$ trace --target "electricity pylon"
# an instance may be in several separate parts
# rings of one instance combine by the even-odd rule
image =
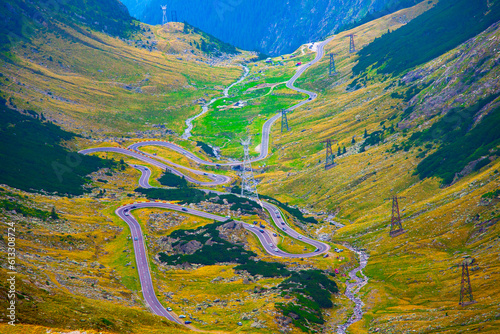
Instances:
[[[465,261],[461,263],[462,269],[462,275],[461,284],[460,299],[459,304],[460,306],[464,306],[475,303],[474,299],[473,298],[468,267],[468,263]]]
[[[257,189],[257,183],[254,177],[249,153],[249,149],[251,138],[249,137],[240,141],[243,146],[244,150],[244,157],[243,161],[241,178],[242,178],[241,192],[241,196],[246,197],[257,200],[259,200]]]
[[[285,132],[283,131],[288,131],[290,130],[288,124],[287,116],[286,115],[288,111],[285,109],[284,108],[281,112],[282,116],[281,121],[281,133]]]
[[[168,23],[167,16],[167,12],[166,14],[167,9],[167,5],[161,5],[162,13],[163,14],[162,19],[162,25],[166,25],[164,24]]]
[[[402,227],[400,214],[399,210],[399,206],[398,199],[401,199],[406,197],[402,197],[394,196],[390,199],[392,199],[392,207],[391,224],[390,233],[389,233],[391,237],[395,237],[399,235],[404,233],[405,231]]]
[[[332,143],[336,141],[336,140],[328,138],[324,141],[321,142],[327,143],[326,144],[326,151],[325,166],[325,170],[329,169],[335,165],[334,159],[335,157],[332,150]]]

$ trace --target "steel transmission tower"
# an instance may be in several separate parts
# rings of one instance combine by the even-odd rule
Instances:
[[[241,193],[242,196],[257,200],[259,199],[257,191],[257,183],[254,178],[253,171],[251,164],[251,160],[249,154],[249,148],[251,140],[249,136],[247,139],[243,139],[240,141],[243,146],[244,150],[244,158],[242,167],[242,171],[241,178],[242,178]]]
[[[332,143],[336,141],[336,140],[329,138],[322,142],[326,143],[326,151],[325,166],[325,170],[329,169],[335,165],[334,159],[335,157],[332,150]]]
[[[468,263],[465,261],[461,264],[462,268],[461,288],[460,295],[460,299],[459,304],[460,306],[464,306],[475,303],[474,299],[473,298],[468,267]]]
[[[355,46],[354,37],[358,35],[352,34],[349,35],[348,35],[345,37],[350,37],[350,40],[349,53],[355,53],[356,51]]]
[[[330,59],[329,72],[329,76],[333,76],[333,75],[337,74],[334,58],[334,55],[337,55],[333,53],[330,53]]]
[[[167,16],[167,12],[166,14],[167,9],[167,5],[161,5],[162,13],[163,14],[162,19],[162,25],[166,25],[164,24],[168,23]]]
[[[398,199],[401,199],[406,197],[402,197],[394,196],[392,198],[392,209],[391,224],[390,235],[391,237],[395,237],[399,235],[404,233],[405,231],[402,227],[400,214],[399,210],[399,206]]]
[[[281,121],[281,133],[285,132],[283,131],[288,131],[290,130],[288,124],[287,117],[286,115],[288,111],[285,109],[284,108],[281,112],[282,116]]]
[[[171,13],[171,21],[174,22],[178,22],[177,13],[175,10],[172,10]]]

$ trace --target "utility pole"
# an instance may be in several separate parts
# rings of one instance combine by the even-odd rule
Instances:
[[[162,15],[162,26],[166,24],[167,22],[168,24],[167,16],[167,12],[166,14],[167,9],[167,5],[161,5],[162,13],[163,17]]]
[[[177,16],[177,12],[174,10],[172,10],[171,13],[171,21],[174,22],[178,22]]]
[[[336,55],[336,53],[330,53],[330,59],[329,72],[329,76],[333,76],[333,75],[337,74],[334,58],[334,55]]]
[[[352,34],[349,35],[348,35],[345,37],[350,37],[350,40],[349,53],[355,53],[356,51],[355,46],[354,37],[358,35]]]
[[[334,157],[335,157],[332,150],[332,143],[336,141],[336,140],[328,138],[324,141],[322,141],[322,143],[326,143],[326,151],[325,166],[325,170],[327,170],[334,166],[335,166]]]
[[[461,306],[465,306],[471,304],[476,303],[473,298],[468,267],[468,263],[467,260],[464,260],[461,265],[462,269],[461,288],[459,305]]]
[[[257,190],[257,183],[254,178],[253,171],[251,164],[251,160],[249,154],[249,148],[251,140],[249,136],[247,139],[243,139],[240,141],[243,146],[244,150],[244,158],[242,168],[242,172],[241,176],[242,180],[241,191],[241,196],[246,197],[259,201]]]
[[[400,214],[399,210],[399,206],[398,199],[401,199],[406,197],[402,197],[394,196],[393,197],[389,199],[392,199],[392,207],[391,226],[390,233],[389,233],[391,237],[395,237],[402,234],[406,232],[402,227]]]
[[[281,116],[282,114],[281,121],[281,133],[285,132],[283,131],[289,131],[290,129],[288,125],[288,122],[286,114],[288,113],[287,109],[283,109],[282,111],[281,109]]]

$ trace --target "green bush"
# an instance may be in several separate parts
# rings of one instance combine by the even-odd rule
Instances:
[[[172,173],[171,171],[167,170],[166,169],[162,176],[158,179],[159,183],[165,186],[174,187],[184,188],[188,187],[187,181],[186,181],[184,177],[181,177]]]
[[[377,67],[379,72],[397,75],[410,69],[433,59],[445,53],[478,34],[500,19],[500,1],[474,0],[441,0],[431,9],[425,12],[397,30],[383,35],[362,49],[358,51],[359,61],[353,68],[353,73],[358,74],[364,72],[371,66]]]
[[[14,201],[6,200],[0,200],[0,208],[5,209],[3,210],[10,211],[14,210],[18,213],[26,217],[35,217],[43,220],[47,220],[49,218],[53,218],[50,212],[28,207],[20,203]],[[55,219],[58,217],[56,215]]]
[[[199,141],[197,141],[197,146],[201,147],[201,148],[206,154],[210,156],[215,157],[213,149],[210,146],[203,142]]]
[[[181,203],[198,203],[207,200],[215,195],[206,193],[200,190],[192,188],[185,188],[173,189],[151,188],[138,188],[134,191],[144,194],[148,199],[159,200],[173,201],[177,200]]]
[[[478,124],[471,130],[467,132],[468,127],[467,121],[461,122],[455,122],[455,126],[446,123],[446,121],[440,122],[434,124],[442,123],[442,127],[438,124],[436,128],[443,139],[443,143],[441,147],[433,153],[429,155],[418,164],[416,171],[421,178],[436,176],[442,179],[443,184],[449,184],[453,181],[455,174],[459,172],[469,163],[482,157],[500,153],[497,148],[500,144],[500,106],[492,111]],[[420,140],[425,140],[431,138],[428,131],[414,138]],[[482,167],[489,163],[490,159],[484,159],[480,166]],[[496,150],[493,154],[489,150]]]
[[[322,315],[321,309],[327,308],[331,308],[334,304],[330,301],[332,294],[338,293],[338,288],[335,282],[327,276],[336,276],[332,274],[327,275],[318,270],[303,270],[298,272],[294,272],[277,287],[283,291],[282,296],[288,295],[296,298],[296,302],[292,302],[285,304],[277,302],[276,307],[281,310],[285,316],[289,316],[291,312],[298,316],[298,319],[294,319],[294,325],[307,332],[315,331],[314,324],[319,325],[324,324],[324,319]]]
[[[59,127],[49,122],[43,122],[37,118],[23,115],[6,107],[5,100],[0,98],[0,154],[0,182],[19,189],[30,192],[48,191],[61,194],[82,195],[85,191],[83,185],[91,181],[85,176],[104,167],[114,167],[116,163],[93,156],[88,156],[72,152],[59,144],[63,141],[70,140],[76,135],[63,130]]]
[[[235,245],[220,237],[220,233],[216,228],[228,222],[218,222],[200,227],[195,230],[176,230],[169,237],[180,240],[172,244],[173,247],[186,243],[193,240],[200,242],[203,246],[192,254],[178,254],[168,255],[164,253],[159,253],[159,261],[170,265],[181,264],[186,262],[190,263],[206,265],[213,265],[219,263],[236,263],[240,264],[233,269],[238,270],[246,270],[252,275],[261,275],[265,277],[279,277],[291,275],[284,264],[267,262],[261,261],[257,262],[252,259],[257,256],[254,252],[245,250],[242,245]],[[209,239],[212,242],[208,243]]]

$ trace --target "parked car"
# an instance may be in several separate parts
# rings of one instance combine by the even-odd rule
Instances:
[[[186,321],[183,323],[187,324],[191,324],[193,322],[189,321]]]
[[[167,311],[170,312],[172,311],[172,308],[168,307],[167,306]]]
[[[179,315],[179,318],[186,318],[186,316],[184,315]]]

